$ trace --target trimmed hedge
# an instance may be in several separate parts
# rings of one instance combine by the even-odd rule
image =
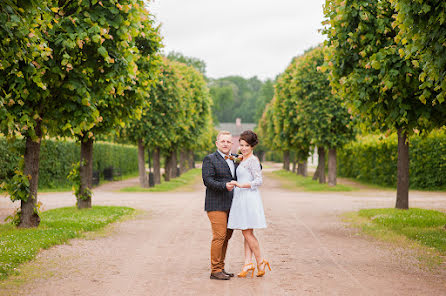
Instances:
[[[80,158],[80,144],[72,141],[59,141],[48,139],[42,141],[40,156],[39,171],[39,188],[69,187],[70,185],[66,178],[71,168],[73,163],[78,162]],[[99,171],[102,177],[104,169],[111,166],[120,169],[122,175],[138,172],[137,149],[135,146],[115,144],[103,142],[94,143],[93,152],[93,170]],[[0,138],[0,182],[5,179],[12,176],[24,151],[25,145],[24,141],[18,140],[9,144],[5,138]]]
[[[342,177],[348,177],[386,186],[396,186],[397,180],[397,158],[398,152],[397,135],[393,133],[390,137],[379,140],[380,136],[371,135],[361,138],[344,146],[343,148],[338,150],[337,156],[338,166],[338,175]],[[410,187],[418,189],[446,189],[446,130],[435,130],[425,137],[419,136],[411,136],[410,141],[409,153],[410,161]]]

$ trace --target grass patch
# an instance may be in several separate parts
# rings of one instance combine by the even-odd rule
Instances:
[[[61,244],[73,238],[80,237],[86,232],[99,230],[107,225],[120,219],[125,216],[133,214],[135,210],[127,207],[95,206],[93,208],[80,210],[74,207],[59,208],[43,212],[41,215],[41,222],[39,228],[25,229],[19,229],[10,224],[0,224],[0,279],[4,279],[9,275],[15,272],[18,265],[34,258],[40,249],[46,249],[54,245]]]
[[[387,209],[368,209],[359,211],[359,216],[366,218],[373,224],[380,228],[384,228],[397,234],[402,235],[411,240],[416,241],[421,244],[435,249],[442,253],[446,253],[446,214],[438,211],[432,210],[414,208],[409,210]]]
[[[148,188],[144,188],[137,186],[125,187],[119,190],[122,192],[164,192],[176,190],[181,188],[182,190],[186,188],[185,187],[193,185],[197,182],[198,177],[201,176],[201,169],[195,168],[197,169],[192,169],[183,174],[179,177],[171,179],[170,181],[164,182],[160,184],[155,185],[155,187]]]
[[[39,187],[38,192],[42,193],[51,192],[68,192],[72,191],[72,186],[58,186],[60,187],[48,188],[40,188]],[[100,179],[98,187],[99,186],[109,183],[119,181],[126,180],[132,178],[138,177],[140,173],[136,172],[126,174],[119,178],[113,181],[103,180],[105,179]],[[97,187],[96,185],[93,189]],[[2,192],[0,189],[0,193]]]
[[[390,243],[398,248],[410,250],[421,263],[420,267],[426,267],[432,270],[445,263],[444,258],[446,254],[446,231],[443,226],[446,224],[446,214],[437,211],[413,208],[408,210],[386,209],[366,209],[356,212],[344,213],[343,220],[352,226],[360,229],[361,233],[375,237],[376,239]]]
[[[385,185],[381,185],[366,181],[361,179],[344,177],[339,177],[339,179],[344,179],[358,184],[363,186],[367,189],[381,190],[394,191],[396,190],[396,186]]]
[[[282,182],[282,186],[286,188],[286,189],[304,191],[336,191],[334,192],[343,191],[352,191],[357,189],[355,188],[341,184],[337,184],[336,186],[330,186],[326,184],[321,184],[317,181],[313,181],[311,177],[305,177],[301,176],[289,171],[283,170],[277,170],[279,171],[274,171],[270,174]]]

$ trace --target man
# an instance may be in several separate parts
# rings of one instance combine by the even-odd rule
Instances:
[[[224,263],[228,242],[232,235],[233,229],[227,229],[227,223],[229,212],[232,202],[234,185],[229,183],[233,180],[236,180],[236,165],[233,160],[235,158],[230,153],[232,145],[232,136],[230,132],[225,131],[221,131],[217,137],[216,145],[218,150],[216,152],[206,156],[203,161],[202,170],[202,176],[205,187],[206,185],[205,208],[211,224],[213,236],[211,246],[211,272],[210,279],[223,280],[228,280],[235,275],[224,270]]]

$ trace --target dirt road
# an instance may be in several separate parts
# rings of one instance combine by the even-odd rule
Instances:
[[[232,279],[228,281],[209,280],[209,253],[211,234],[208,218],[203,210],[204,198],[204,187],[197,183],[197,190],[192,192],[158,193],[123,193],[108,191],[109,187],[97,188],[94,193],[94,205],[125,205],[145,211],[135,219],[116,224],[109,235],[87,240],[77,239],[66,245],[58,246],[42,252],[34,262],[27,264],[22,276],[26,281],[19,289],[13,285],[0,286],[0,295],[275,295],[446,295],[446,272],[433,273],[419,268],[416,256],[408,251],[393,248],[388,245],[357,235],[340,221],[339,214],[363,208],[394,206],[394,193],[390,191],[364,191],[344,193],[307,193],[286,191],[280,188],[278,182],[266,177],[262,191],[268,225],[268,229],[256,231],[265,256],[271,263],[272,271],[262,278]],[[238,272],[243,264],[242,235],[237,231],[230,242],[227,259],[227,271]],[[432,193],[411,192],[411,206],[446,208],[446,196]],[[74,197],[69,193],[46,193],[38,196],[47,209],[74,204]],[[6,199],[0,198],[0,209],[10,207]]]

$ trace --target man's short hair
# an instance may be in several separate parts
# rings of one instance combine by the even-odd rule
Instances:
[[[218,141],[221,135],[227,135],[232,136],[231,132],[223,130],[219,132],[217,136],[217,141]]]

